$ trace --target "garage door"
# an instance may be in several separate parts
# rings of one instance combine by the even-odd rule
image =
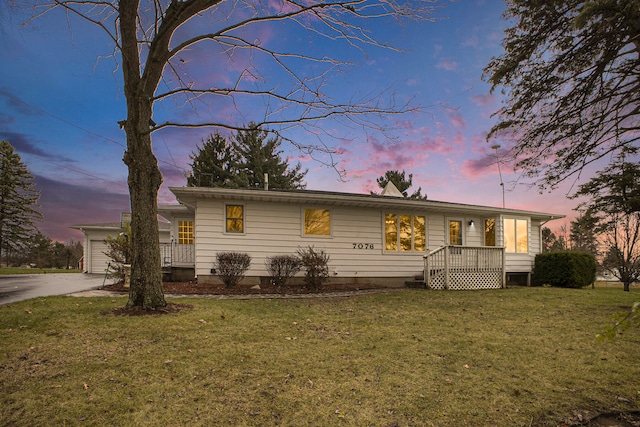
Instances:
[[[90,262],[89,266],[88,273],[99,274],[104,274],[108,264],[109,258],[103,253],[107,251],[107,244],[103,241],[91,241],[90,244],[91,249],[90,258]]]

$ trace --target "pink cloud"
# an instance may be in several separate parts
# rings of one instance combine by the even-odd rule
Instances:
[[[486,93],[488,94],[482,94],[472,95],[470,98],[473,103],[478,106],[483,107],[489,106],[493,104],[494,104],[496,97],[492,94]]]
[[[458,67],[458,62],[452,60],[447,58],[443,58],[436,64],[436,68],[440,69],[444,69],[448,71],[456,71]]]
[[[465,160],[462,164],[461,173],[466,177],[470,179],[475,179],[480,177],[486,175],[489,168],[496,168],[496,174],[497,170],[495,155],[494,157],[488,154],[478,158]]]
[[[449,108],[447,111],[447,117],[454,127],[454,128],[458,130],[462,130],[466,128],[466,122],[459,109],[455,109]]]

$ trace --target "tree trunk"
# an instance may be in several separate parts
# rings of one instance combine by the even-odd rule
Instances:
[[[149,129],[149,121],[151,117],[151,105],[137,105],[134,111],[130,108],[129,119],[125,127],[127,135],[127,150],[123,159],[129,170],[128,183],[130,195],[131,211],[131,255],[131,276],[128,307],[137,307],[145,309],[154,309],[166,306],[162,286],[161,260],[159,242],[159,234],[157,214],[157,194],[163,179],[158,167],[157,160],[152,151]]]
[[[628,281],[624,281],[623,284],[623,288],[625,292],[630,292],[630,282]]]
[[[152,83],[140,76],[140,60],[137,39],[137,26],[139,0],[120,0],[118,4],[120,21],[122,64],[125,96],[127,104],[127,118],[122,124],[126,133],[127,149],[123,159],[129,170],[128,182],[131,208],[131,234],[132,250],[130,288],[127,307],[135,307],[150,310],[166,306],[162,286],[161,265],[157,211],[157,194],[162,182],[162,177],[152,150],[150,129],[152,121],[152,103],[153,95],[159,76]],[[160,76],[163,64],[155,62],[150,66],[161,69],[156,74]]]

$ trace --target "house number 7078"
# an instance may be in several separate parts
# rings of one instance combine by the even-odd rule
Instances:
[[[373,250],[374,248],[374,244],[372,243],[353,243],[353,249],[358,249]]]

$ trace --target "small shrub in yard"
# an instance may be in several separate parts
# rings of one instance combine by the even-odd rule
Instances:
[[[266,268],[271,280],[276,287],[280,288],[285,286],[288,280],[301,270],[301,259],[293,255],[276,255],[271,257],[267,257],[265,261]]]
[[[228,288],[234,287],[236,285],[242,280],[251,263],[251,256],[245,253],[231,252],[222,252],[216,254],[216,260],[214,263],[214,267],[217,275]]]
[[[592,254],[583,252],[563,251],[565,252],[554,252],[538,254],[535,259],[535,265],[533,279],[535,285],[547,285],[569,288],[579,288],[587,286],[591,284],[595,281],[597,265],[595,258]]]
[[[328,265],[329,259],[329,255],[325,253],[322,249],[317,250],[312,246],[305,248],[299,248],[297,252],[299,258],[302,266],[306,271],[304,282],[312,289],[319,289],[329,276],[329,270]]]
[[[130,264],[131,260],[132,243],[131,238],[131,229],[129,225],[126,225],[121,233],[115,236],[109,235],[104,241],[107,245],[108,249],[103,253],[110,259],[109,264],[109,268],[107,272],[107,277],[114,280],[117,283],[125,283],[125,264]]]

